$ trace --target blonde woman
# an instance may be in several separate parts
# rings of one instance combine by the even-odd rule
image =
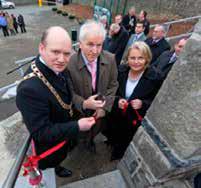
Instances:
[[[160,76],[153,68],[149,68],[149,64],[152,58],[151,52],[147,44],[143,42],[136,42],[128,49],[128,53],[126,57],[127,61],[127,64],[121,65],[119,68],[118,80],[119,84],[116,100],[114,104],[110,119],[111,133],[111,137],[109,140],[113,147],[111,160],[119,159],[123,156],[126,149],[133,137],[141,123],[141,121],[154,98],[158,91],[161,85],[161,81]]]

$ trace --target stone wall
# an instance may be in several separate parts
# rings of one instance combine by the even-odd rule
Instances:
[[[12,1],[17,5],[23,5],[32,4],[36,4],[39,2],[36,0],[9,0]]]
[[[137,11],[143,9],[147,10],[149,13],[150,11],[153,13],[166,13],[177,14],[184,17],[193,16],[201,14],[201,0],[155,0],[128,0],[128,3],[127,8],[134,5],[136,7]],[[72,0],[73,3],[78,3],[89,4],[93,5],[94,0],[87,1],[79,0]],[[121,0],[121,4],[119,8],[120,11],[124,10],[123,9],[123,5],[125,1],[126,0]],[[116,11],[116,5],[118,1],[119,0],[113,0],[114,12]],[[97,4],[102,5],[103,5],[104,0],[97,0]],[[108,6],[109,8],[110,0],[107,0],[106,3]]]
[[[193,34],[189,39],[183,51],[178,60],[173,67],[148,111],[146,118],[134,137],[122,161],[120,162],[119,167],[129,186],[133,188],[141,188],[145,187],[149,188],[153,187],[158,188],[186,188],[193,187],[192,182],[195,175],[201,171],[201,116],[200,118],[201,110],[201,55],[201,20],[196,25]]]

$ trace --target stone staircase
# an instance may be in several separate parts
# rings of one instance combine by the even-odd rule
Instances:
[[[114,171],[106,173],[86,179],[72,183],[65,185],[59,188],[127,188],[126,184],[119,170],[114,170]]]

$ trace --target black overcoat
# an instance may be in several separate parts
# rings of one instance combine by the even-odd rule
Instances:
[[[145,41],[150,48],[152,53],[152,59],[151,63],[153,63],[164,51],[169,50],[170,50],[170,46],[168,42],[167,42],[165,38],[160,39],[158,42],[154,43],[153,44],[153,39],[151,38],[147,38]]]
[[[78,124],[76,121],[71,121],[71,118],[69,112],[61,107],[55,96],[51,93],[47,86],[37,77],[33,77],[23,81],[22,81],[18,87],[17,92],[16,103],[18,108],[21,112],[23,117],[24,122],[33,139],[35,143],[36,151],[37,154],[41,154],[48,149],[56,145],[62,141],[67,140],[67,144],[53,154],[43,160],[40,161],[39,164],[40,169],[44,169],[50,167],[54,167],[60,164],[65,158],[67,154],[67,150],[72,140],[76,139],[79,131]],[[36,65],[38,68],[56,90],[65,103],[69,104],[71,101],[71,94],[68,85],[67,80],[62,80],[51,70],[47,66],[40,62],[39,57],[36,60]],[[33,71],[29,68],[26,74],[27,74]],[[63,73],[66,78],[68,77],[67,73]]]
[[[132,139],[133,136],[137,130],[141,123],[142,122],[138,120],[137,115],[130,105],[130,103],[125,114],[122,110],[118,108],[118,102],[120,98],[125,98],[126,82],[127,84],[128,74],[130,69],[128,65],[124,64],[124,65],[119,66],[118,78],[119,86],[117,93],[117,95],[109,121],[109,125],[112,129],[110,134],[112,135],[111,139],[113,143],[123,144],[123,145],[127,146]],[[146,113],[158,91],[162,83],[160,74],[154,69],[152,67],[146,69],[132,93],[128,100],[128,102],[134,99],[138,99],[142,100],[142,108],[138,110],[138,114],[139,113],[141,117],[144,117]],[[133,120],[137,120],[137,124],[133,126]]]

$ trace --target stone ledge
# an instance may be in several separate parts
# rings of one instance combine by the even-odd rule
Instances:
[[[119,170],[117,170],[97,176],[80,181],[75,182],[61,187],[59,188],[127,188],[127,187],[121,174]]]

